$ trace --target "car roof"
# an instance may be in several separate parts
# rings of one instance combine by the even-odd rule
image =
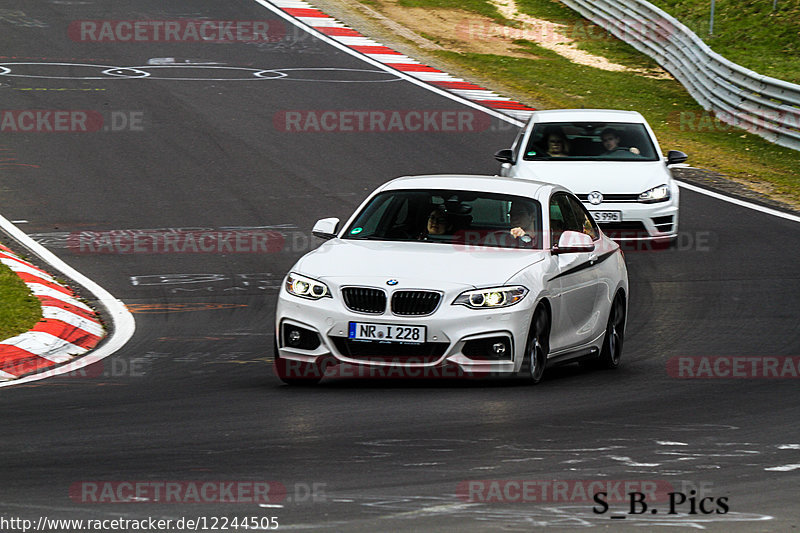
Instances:
[[[453,189],[488,192],[533,197],[550,194],[553,189],[568,190],[556,184],[525,179],[482,175],[441,174],[436,175],[404,176],[393,180],[383,185],[379,190],[428,189]]]
[[[635,111],[603,109],[559,109],[557,110],[544,110],[534,112],[531,117],[531,122],[565,122],[588,121],[617,122],[625,122],[640,123],[645,122],[644,117],[639,113]]]

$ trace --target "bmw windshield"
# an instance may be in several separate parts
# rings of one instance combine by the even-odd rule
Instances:
[[[531,198],[483,192],[450,190],[394,190],[379,193],[365,206],[345,232],[343,238],[354,240],[411,241],[509,248],[542,249],[541,229],[542,225],[541,205]]]

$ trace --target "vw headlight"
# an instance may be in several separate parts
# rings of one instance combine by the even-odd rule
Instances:
[[[664,184],[653,188],[640,194],[637,200],[642,203],[654,203],[666,201],[670,200],[671,194],[670,189],[668,185]]]
[[[527,288],[520,286],[511,286],[509,287],[498,287],[465,291],[458,296],[453,303],[453,305],[464,305],[473,309],[485,309],[509,307],[517,303],[523,299],[528,292]]]
[[[290,294],[304,298],[316,300],[326,297],[330,298],[332,297],[328,288],[325,284],[319,281],[303,276],[291,272],[287,277],[285,287]]]

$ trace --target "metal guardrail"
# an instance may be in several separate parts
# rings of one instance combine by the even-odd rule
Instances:
[[[800,86],[760,74],[729,61],[712,50],[694,33],[670,15],[644,0],[562,0],[566,5],[655,60],[682,83],[703,108],[714,113],[719,120],[747,130],[779,145],[800,151]]]

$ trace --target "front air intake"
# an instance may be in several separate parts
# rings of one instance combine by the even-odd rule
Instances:
[[[392,312],[397,315],[416,316],[420,316],[432,314],[438,306],[441,299],[441,293],[430,291],[414,291],[396,291],[392,296],[391,304]]]
[[[380,289],[360,287],[347,287],[342,290],[344,301],[347,308],[353,311],[362,313],[381,314],[385,312],[387,299],[384,291]]]

